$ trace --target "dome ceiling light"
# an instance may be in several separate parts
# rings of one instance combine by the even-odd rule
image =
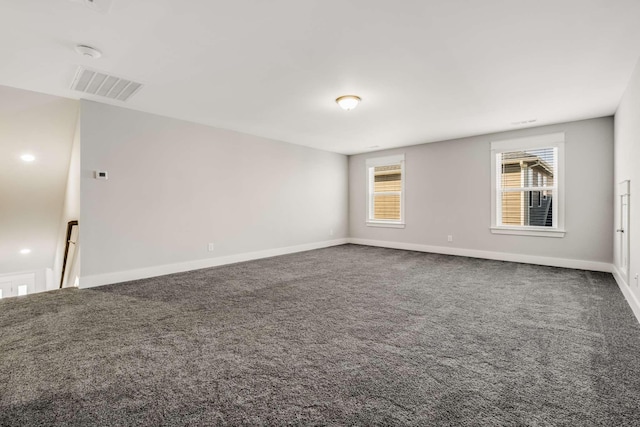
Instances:
[[[346,95],[337,97],[336,102],[343,110],[347,111],[355,109],[361,101],[361,98],[355,95]]]

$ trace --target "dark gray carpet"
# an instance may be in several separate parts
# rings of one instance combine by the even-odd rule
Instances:
[[[0,301],[0,424],[5,425],[423,425],[534,425],[609,426],[640,425],[640,328],[610,274],[581,271],[351,245],[337,247],[87,290],[65,290]]]

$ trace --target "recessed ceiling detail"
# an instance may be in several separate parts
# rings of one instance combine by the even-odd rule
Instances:
[[[70,0],[71,2],[76,3],[83,4],[91,10],[104,14],[108,14],[112,5],[112,0]]]
[[[142,86],[141,83],[136,82],[102,72],[93,70],[80,66],[77,71],[71,86],[71,89],[89,94],[116,100],[125,102],[132,96],[139,91]]]
[[[512,125],[523,125],[535,123],[538,120],[534,118],[532,119],[511,122]]]

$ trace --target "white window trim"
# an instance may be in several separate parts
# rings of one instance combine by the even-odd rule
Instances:
[[[372,158],[366,160],[366,209],[366,225],[372,227],[405,228],[405,182],[406,178],[405,173],[405,155],[403,154],[389,156]],[[400,220],[376,220],[372,219],[373,200],[371,167],[395,165],[400,163],[401,169],[401,180],[400,203]]]
[[[492,234],[501,234],[561,238],[565,236],[565,207],[564,203],[565,181],[564,149],[565,141],[565,132],[551,134],[542,135],[506,140],[491,142],[491,224],[490,229]],[[498,182],[500,164],[497,159],[498,154],[509,151],[516,151],[539,148],[547,148],[552,147],[557,148],[557,155],[555,169],[557,176],[555,181],[553,202],[554,216],[554,227],[523,226],[514,226],[498,225],[500,215],[497,204]],[[544,190],[542,187],[527,188],[532,191]]]

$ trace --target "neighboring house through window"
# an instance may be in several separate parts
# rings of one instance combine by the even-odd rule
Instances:
[[[491,143],[492,171],[492,217],[491,232],[498,234],[513,234],[558,237],[564,237],[564,206],[563,202],[564,170],[564,133],[551,134]]]
[[[366,159],[367,183],[367,213],[366,224],[371,226],[404,228],[404,182],[405,178],[404,161],[404,154],[385,157]]]

